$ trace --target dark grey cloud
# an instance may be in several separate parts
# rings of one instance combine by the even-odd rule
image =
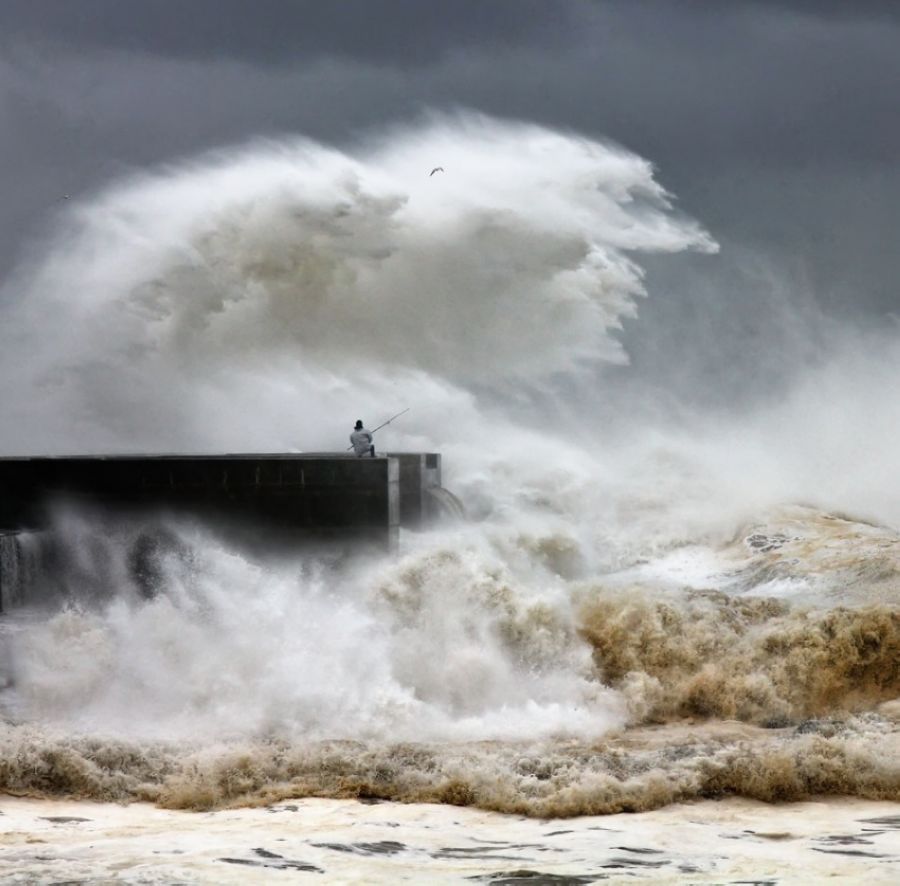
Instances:
[[[124,50],[186,58],[229,57],[264,63],[280,63],[333,55],[392,63],[430,64],[449,50],[469,45],[480,47],[532,44],[550,45],[572,32],[577,7],[532,0],[458,0],[444,4],[407,0],[376,2],[369,0],[252,0],[140,0],[136,2],[109,0],[6,0],[0,7],[0,30],[6,43],[24,39],[44,41],[71,48]]]
[[[709,21],[720,24],[733,15],[755,16],[768,10],[816,18],[854,20],[900,17],[900,6],[893,0],[722,0],[712,3],[707,0],[519,0],[455,0],[451,3],[430,3],[419,0],[253,0],[138,0],[5,0],[0,6],[0,39],[7,43],[25,40],[45,41],[72,48],[126,50],[181,57],[219,57],[223,55],[260,62],[280,62],[329,55],[397,62],[431,63],[446,52],[462,47],[559,46],[561,40],[577,40],[581,26],[593,16],[623,8],[634,21]]]
[[[828,17],[845,19],[874,18],[900,18],[900,8],[894,0],[743,0],[745,6],[752,10],[770,6],[780,10],[819,18]],[[708,0],[691,0],[698,5],[708,4]]]

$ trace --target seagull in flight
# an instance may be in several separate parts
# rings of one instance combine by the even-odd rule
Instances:
[[[433,176],[436,172],[444,172],[444,170],[442,166],[438,166],[438,167],[433,168],[430,173],[429,177]]]

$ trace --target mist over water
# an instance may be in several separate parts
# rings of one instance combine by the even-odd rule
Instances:
[[[652,372],[630,367],[622,341],[639,334],[644,256],[717,249],[710,234],[674,210],[648,162],[620,148],[534,126],[462,115],[431,118],[340,150],[303,140],[255,143],[128,179],[61,215],[44,250],[3,286],[3,453],[341,450],[356,416],[372,424],[407,406],[410,414],[378,435],[380,449],[439,450],[444,455],[444,483],[464,501],[471,520],[402,536],[400,558],[335,563],[311,554],[269,557],[234,548],[213,527],[168,520],[176,546],[157,555],[150,599],[135,585],[127,559],[143,526],[108,522],[96,514],[60,510],[53,532],[65,541],[67,569],[37,607],[0,624],[15,683],[4,694],[2,787],[204,806],[310,793],[456,802],[544,815],[637,809],[721,791],[779,800],[821,792],[900,797],[897,744],[900,644],[900,500],[885,477],[898,467],[893,434],[900,418],[891,389],[900,368],[900,337],[828,327],[819,350],[785,366],[779,388],[761,393],[748,375],[746,395],[714,408],[678,403],[656,382],[670,352],[662,347]],[[683,342],[715,352],[721,345],[686,327]],[[685,734],[686,718],[709,728]]]

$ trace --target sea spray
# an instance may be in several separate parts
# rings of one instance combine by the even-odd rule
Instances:
[[[103,564],[107,585],[96,574],[85,584],[73,570],[63,596],[63,609],[11,636],[19,698],[32,720],[140,737],[203,737],[279,735],[301,739],[420,740],[495,738],[565,734],[593,735],[621,722],[623,707],[616,694],[592,679],[589,650],[577,637],[569,595],[541,569],[517,573],[474,536],[466,546],[435,550],[394,563],[369,561],[344,569],[302,554],[281,562],[232,550],[202,527],[176,524],[182,545],[176,552],[161,552],[156,590],[149,600],[125,580],[128,532],[110,540],[82,528],[79,539]],[[70,511],[64,521],[70,528],[75,517]],[[31,602],[41,605],[39,586]]]
[[[630,253],[714,248],[712,241],[693,222],[675,217],[647,162],[618,148],[536,127],[465,115],[402,130],[346,152],[300,140],[250,145],[121,182],[66,215],[42,265],[19,272],[6,297],[19,303],[4,331],[6,378],[17,419],[4,424],[5,451],[146,448],[327,448],[343,436],[347,417],[395,402],[417,403],[417,419],[433,440],[461,439],[491,423],[466,393],[474,389],[507,391],[512,383],[537,383],[555,373],[585,372],[605,360],[624,359],[613,332],[643,293],[641,274]],[[428,178],[429,162],[445,157],[446,175]]]
[[[462,115],[433,118],[341,151],[303,140],[258,143],[130,178],[65,213],[40,262],[21,269],[5,286],[3,451],[343,449],[351,422],[411,403],[416,420],[384,430],[380,446],[443,451],[446,483],[465,501],[471,522],[403,535],[399,559],[331,560],[312,551],[244,551],[208,525],[173,519],[131,525],[77,509],[55,517],[67,564],[0,628],[12,675],[0,698],[3,713],[0,788],[202,808],[312,795],[449,802],[538,816],[646,809],[681,799],[735,793],[771,801],[831,793],[898,799],[897,605],[900,540],[889,524],[900,515],[883,471],[891,462],[889,379],[851,343],[750,413],[671,416],[643,405],[637,422],[609,389],[602,367],[626,360],[616,331],[643,295],[640,253],[715,248],[708,234],[674,212],[649,163],[619,148],[537,127]],[[818,385],[825,380],[829,409],[855,395],[862,377],[869,407],[853,411],[874,456],[850,461],[837,484],[828,468],[853,442],[830,422]],[[142,533],[153,530],[171,543],[148,547],[140,571],[130,558]],[[828,512],[844,499],[870,521]],[[608,395],[607,421],[601,423],[589,405]],[[896,341],[877,352],[898,366]]]

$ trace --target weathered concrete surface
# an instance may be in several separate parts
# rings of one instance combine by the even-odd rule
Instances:
[[[166,515],[188,514],[212,523],[238,545],[291,548],[308,542],[332,544],[349,551],[370,547],[389,552],[397,551],[400,527],[420,529],[435,515],[434,491],[440,491],[440,455],[432,453],[400,453],[371,458],[340,453],[31,457],[0,457],[0,613],[16,605],[39,574],[47,587],[70,571],[68,540],[44,529],[52,526],[53,509],[61,504],[96,510],[101,528],[110,517],[118,527],[138,526],[128,557],[129,568],[143,593],[155,593],[158,550],[178,548],[177,538],[166,527]]]
[[[102,456],[0,458],[0,531],[14,531],[46,525],[49,507],[62,500],[130,511],[152,509],[190,513],[217,519],[273,526],[298,536],[359,539],[389,550],[395,549],[401,520],[401,459],[394,457],[359,458],[337,454],[244,454],[236,455]],[[410,500],[421,495],[421,490],[407,489]],[[411,511],[411,518],[420,526],[420,513]],[[417,477],[410,471],[407,482],[414,484]]]
[[[397,459],[399,463],[399,490],[400,524],[405,528],[417,529],[422,527],[434,518],[433,507],[433,500],[428,494],[428,489],[441,486],[441,455],[436,453],[388,453],[388,457]]]

